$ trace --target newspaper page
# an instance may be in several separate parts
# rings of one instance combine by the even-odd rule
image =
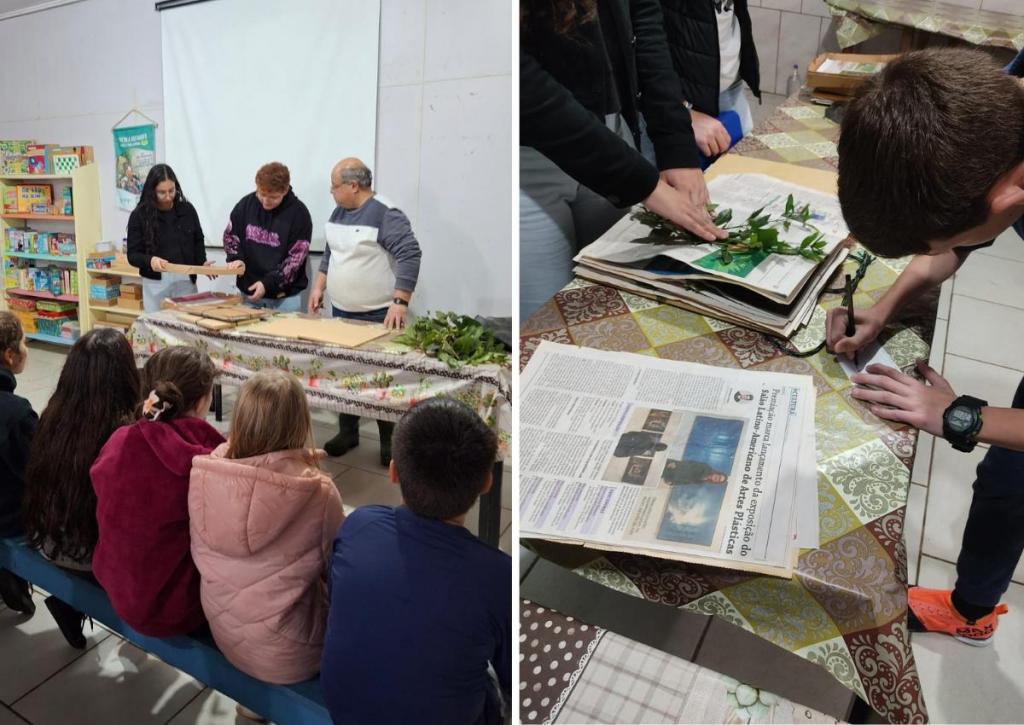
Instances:
[[[669,281],[718,280],[742,285],[781,303],[791,303],[818,264],[799,256],[762,253],[737,254],[729,264],[722,263],[718,246],[710,244],[652,244],[635,242],[650,236],[650,228],[626,215],[600,238],[581,251],[574,260],[583,263],[588,259],[623,265],[633,265]],[[829,256],[848,235],[836,196],[759,173],[736,173],[717,176],[708,185],[710,197],[719,207],[733,209],[732,224],[739,223],[758,209],[779,217],[784,212],[788,195],[792,194],[797,205],[809,204],[812,215],[809,223],[821,231],[826,240],[825,255]],[[779,227],[779,239],[797,247],[810,230],[798,223],[791,223],[789,230]]]
[[[797,506],[798,491],[816,496],[816,470],[814,464],[814,387],[809,376],[735,370],[544,342],[538,348],[522,374],[520,489],[520,535],[789,576],[799,546],[817,545],[817,521],[807,521],[802,536],[798,528],[798,510],[809,516],[809,506]]]

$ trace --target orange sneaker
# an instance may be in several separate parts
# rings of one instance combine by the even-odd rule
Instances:
[[[966,620],[953,606],[951,598],[952,591],[917,587],[911,587],[908,591],[908,606],[925,631],[945,633],[964,643],[974,646],[985,646],[990,644],[998,624],[998,616],[1008,612],[1007,604],[998,604],[992,612],[976,620]]]

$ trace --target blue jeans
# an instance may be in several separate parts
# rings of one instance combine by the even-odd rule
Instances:
[[[1024,550],[1024,453],[992,445],[978,467],[973,488],[974,492],[957,565],[956,591],[967,602],[981,606],[995,606],[1008,588],[1016,566]],[[1024,380],[1022,380],[1013,399],[1012,408],[1024,408]]]
[[[387,315],[388,307],[382,308],[368,312],[349,312],[332,306],[332,316],[346,319],[383,323]]]
[[[301,293],[297,293],[291,296],[278,298],[263,298],[255,302],[249,300],[243,296],[243,303],[247,306],[259,309],[273,309],[280,312],[301,312]]]

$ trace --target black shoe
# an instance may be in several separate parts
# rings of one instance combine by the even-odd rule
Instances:
[[[395,424],[390,422],[378,420],[377,422],[380,439],[380,461],[381,465],[386,467],[390,465],[391,459],[391,439]]]
[[[27,615],[30,617],[34,615],[36,607],[31,595],[31,586],[27,581],[4,569],[0,569],[0,597],[8,608]]]
[[[359,417],[345,414],[339,414],[339,433],[324,443],[323,448],[328,455],[334,457],[341,456],[359,445]]]
[[[53,617],[68,644],[75,649],[84,650],[86,646],[86,639],[83,632],[84,627],[85,615],[54,596],[49,596],[43,601]]]

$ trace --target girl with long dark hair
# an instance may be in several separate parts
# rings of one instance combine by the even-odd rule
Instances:
[[[138,268],[143,279],[144,309],[148,312],[158,310],[164,298],[196,293],[196,277],[166,271],[167,264],[207,265],[203,232],[195,208],[186,199],[176,176],[169,165],[157,164],[151,168],[142,190],[139,202],[129,219],[127,230],[127,256],[130,264]]]
[[[25,472],[24,524],[27,542],[61,567],[86,572],[91,571],[91,557],[97,542],[96,500],[90,476],[90,468],[106,441],[117,428],[132,422],[137,418],[141,400],[140,381],[131,347],[126,337],[117,330],[102,328],[84,334],[70,350],[53,394],[41,415],[32,442]],[[81,613],[50,596],[45,602],[72,647],[84,648]]]

